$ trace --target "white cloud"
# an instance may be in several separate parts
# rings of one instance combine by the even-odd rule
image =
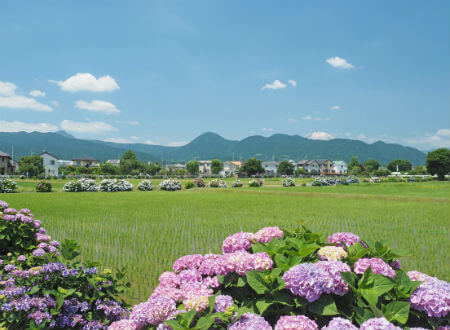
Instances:
[[[112,77],[108,75],[97,78],[93,75],[89,73],[77,73],[77,74],[68,78],[64,81],[60,81],[50,80],[50,82],[58,84],[62,90],[72,92],[84,91],[99,92],[111,92],[119,89],[117,82]]]
[[[283,83],[278,80],[274,80],[273,83],[264,85],[261,89],[261,90],[270,89],[274,90],[279,89],[285,88],[286,86],[287,85]]]
[[[52,102],[51,100],[51,104],[56,107],[59,107],[60,105],[58,101],[57,100],[53,100]]]
[[[306,136],[313,140],[329,140],[334,138],[332,135],[326,132],[314,132]]]
[[[29,132],[35,131],[40,132],[52,132],[58,130],[57,126],[47,123],[27,123],[19,121],[11,121],[11,122],[0,120],[0,132],[18,132],[22,131]]]
[[[16,94],[17,87],[14,83],[0,81],[0,107],[18,109],[28,109],[36,111],[41,111],[50,112],[54,110],[51,107],[45,104],[40,103],[32,98]]]
[[[351,133],[347,132],[344,134],[346,137],[350,137],[351,135]]]
[[[344,59],[336,56],[337,57],[332,57],[327,59],[326,62],[332,66],[337,68],[346,69],[350,69],[355,67],[350,63],[348,62]]]
[[[273,132],[273,128],[262,128],[262,131],[267,132]]]
[[[60,125],[63,130],[74,132],[85,133],[98,133],[116,131],[116,128],[104,122],[79,122],[68,120],[63,120]]]
[[[313,119],[316,121],[320,121],[323,119],[321,117],[317,117]]]
[[[33,90],[28,94],[34,97],[45,97],[46,95],[46,93],[42,91],[38,90]]]
[[[288,121],[291,123],[296,123],[299,121],[297,119],[293,118],[288,118]]]
[[[403,139],[404,142],[410,145],[426,150],[445,147],[446,148],[450,148],[450,129],[440,129],[434,134],[427,134],[423,137],[415,138],[407,138]]]
[[[297,86],[297,82],[294,80],[288,80],[288,82],[291,86],[296,87]]]
[[[78,100],[75,104],[75,107],[85,110],[95,112],[101,112],[107,114],[115,114],[120,113],[120,110],[113,104],[109,102],[100,100],[92,100],[91,102],[87,102],[82,100]]]
[[[131,140],[123,138],[109,138],[102,141],[108,142],[119,143],[123,143],[127,144],[130,143],[134,143]]]
[[[152,145],[156,145],[156,143],[154,141],[148,140],[144,142],[145,144]]]
[[[366,136],[362,133],[358,135],[357,138],[359,140],[367,139],[366,138]]]
[[[139,140],[139,137],[135,136],[131,136],[131,139],[137,141],[135,140]]]
[[[189,141],[173,141],[175,142],[171,142],[166,145],[176,147],[185,145],[189,143]]]
[[[437,135],[439,136],[450,137],[450,129],[440,129],[436,132],[436,136]]]
[[[303,120],[311,120],[312,118],[312,117],[308,115],[309,116],[304,116],[300,118]]]
[[[139,121],[127,121],[127,124],[132,125],[139,125],[140,124]]]
[[[333,106],[329,109],[334,110],[339,110],[342,108],[340,106],[336,105]]]

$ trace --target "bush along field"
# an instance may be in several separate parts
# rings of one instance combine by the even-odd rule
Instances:
[[[125,275],[122,269],[114,277],[108,269],[102,271],[92,262],[79,263],[75,261],[78,254],[75,241],[67,241],[60,245],[48,236],[40,221],[35,219],[29,209],[14,210],[0,200],[1,265],[0,270],[0,326],[13,329],[62,328],[104,329],[261,329],[412,329],[448,329],[450,317],[450,284],[446,282],[419,272],[402,270],[398,258],[407,255],[403,251],[389,247],[386,242],[373,242],[351,233],[335,233],[326,238],[303,227],[293,231],[282,230],[277,227],[265,227],[255,233],[239,232],[224,239],[221,254],[187,255],[175,261],[171,270],[161,273],[159,283],[147,301],[128,309],[119,297],[128,285],[123,280]]]

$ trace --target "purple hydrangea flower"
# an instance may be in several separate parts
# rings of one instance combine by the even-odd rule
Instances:
[[[170,299],[163,297],[158,297],[151,300],[139,304],[134,306],[130,314],[130,319],[136,323],[139,328],[146,325],[156,325],[167,320],[175,313],[176,309],[176,305],[174,301]]]
[[[137,330],[138,328],[136,322],[130,319],[121,319],[123,320],[113,322],[108,328],[110,330]]]
[[[268,322],[261,316],[251,313],[245,313],[234,323],[228,326],[228,330],[272,330],[272,328]]]
[[[392,268],[391,266],[390,266],[381,259],[379,258],[362,258],[358,260],[357,260],[354,265],[354,272],[357,274],[364,274],[364,273],[368,267],[371,267],[371,269],[374,274],[379,274],[393,278],[395,277],[396,273]]]
[[[233,299],[231,296],[227,295],[217,295],[215,301],[214,311],[219,312],[225,312],[227,307],[231,307],[233,304]]]
[[[412,294],[410,298],[411,308],[418,310],[425,311],[430,317],[445,318],[450,311],[450,283],[438,279],[433,277],[425,277],[425,282],[420,285]]]
[[[0,209],[7,209],[9,207],[8,203],[1,200],[0,201]]]
[[[339,233],[335,233],[328,237],[327,241],[329,242],[327,243],[334,243],[338,246],[344,247],[344,246],[348,247],[358,242],[361,242],[366,248],[367,246],[360,238],[360,237],[355,234],[347,232],[337,232]]]
[[[184,269],[198,269],[203,261],[203,256],[199,254],[196,254],[192,255],[187,255],[180,258],[174,262],[173,267],[174,272],[179,272]]]
[[[32,251],[33,256],[38,257],[44,256],[46,252],[41,248],[38,248]]]
[[[329,323],[327,326],[322,328],[322,330],[358,330],[358,328],[352,324],[352,322],[346,319],[339,317],[334,317]]]
[[[303,315],[299,315],[295,316],[281,316],[275,325],[274,330],[317,330],[318,326],[316,322]]]
[[[361,330],[400,330],[402,329],[389,322],[386,318],[382,317],[380,318],[372,318],[368,320],[361,324],[360,329]]]
[[[281,238],[283,234],[283,232],[280,228],[275,226],[276,227],[266,227],[261,229],[257,232],[254,234],[254,238],[259,242],[261,243],[265,243],[269,242],[275,238]]]
[[[159,280],[160,286],[164,287],[168,287],[175,288],[178,286],[179,282],[178,278],[176,273],[166,271],[159,276]]]
[[[254,238],[254,234],[246,232],[240,232],[226,238],[223,243],[222,248],[223,253],[231,253],[236,251],[247,250],[251,247],[252,243],[252,241]]]

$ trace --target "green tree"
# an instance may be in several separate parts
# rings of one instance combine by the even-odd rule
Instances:
[[[187,172],[192,175],[198,175],[199,171],[199,162],[195,160],[193,160],[188,162],[187,161],[186,168]]]
[[[427,170],[425,166],[415,166],[412,170],[408,171],[408,174],[413,175],[422,175],[427,174]]]
[[[99,172],[103,174],[109,174],[114,175],[118,173],[119,168],[109,163],[101,163],[99,167]]]
[[[262,165],[262,161],[258,159],[253,158],[249,158],[243,165],[240,170],[250,176],[257,174],[261,174],[265,172],[265,171]]]
[[[370,172],[372,172],[379,169],[380,167],[380,163],[376,160],[370,159],[365,161],[363,166],[364,166],[365,171]]]
[[[406,160],[398,159],[390,162],[387,166],[388,169],[392,172],[393,172],[397,171],[397,164],[398,166],[398,171],[403,172],[407,172],[407,171],[411,170],[412,166],[409,160]]]
[[[377,169],[379,170],[375,170],[374,173],[375,176],[387,176],[391,174],[391,173],[392,172],[387,169]]]
[[[152,162],[145,166],[145,172],[153,176],[157,174],[162,168],[161,164]]]
[[[33,155],[35,156],[25,156],[20,159],[18,163],[19,165],[19,173],[24,175],[28,174],[30,176],[37,176],[40,174],[44,173],[43,159],[39,156],[37,155]]]
[[[219,174],[219,172],[223,170],[223,164],[221,160],[217,159],[212,159],[211,162],[211,170],[212,174]]]
[[[361,167],[361,163],[360,165],[358,158],[355,156],[353,156],[350,161],[348,165],[348,171],[350,171],[355,167]]]
[[[135,154],[132,150],[128,150],[122,155],[121,160],[121,161],[126,160],[137,160],[137,158]]]
[[[277,174],[286,175],[292,175],[294,172],[294,166],[291,162],[287,161],[284,161],[280,162],[277,168]]]
[[[439,180],[445,180],[445,175],[450,172],[450,150],[446,148],[441,148],[434,151],[428,152],[426,160],[426,166],[429,173],[433,175],[436,174]]]
[[[140,161],[137,158],[134,152],[130,150],[127,150],[122,156],[120,162],[120,172],[123,174],[131,174],[135,175],[143,172],[145,168],[144,164]]]
[[[305,175],[307,174],[307,171],[302,167],[300,167],[295,170],[295,174],[296,176]]]

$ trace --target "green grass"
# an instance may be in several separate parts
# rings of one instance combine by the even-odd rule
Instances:
[[[127,265],[132,286],[126,297],[131,302],[146,300],[157,281],[158,275],[163,271],[171,268],[173,261],[184,254],[218,252],[225,237],[238,231],[255,231],[264,226],[273,225],[292,229],[304,223],[312,229],[327,234],[339,231],[351,231],[361,236],[376,240],[385,239],[393,246],[409,250],[412,256],[403,259],[402,263],[406,269],[416,269],[450,281],[450,272],[447,257],[450,246],[449,236],[450,192],[450,182],[364,184],[333,187],[306,187],[282,188],[279,180],[265,180],[265,186],[261,188],[196,189],[173,192],[155,191],[151,192],[93,193],[24,193],[0,195],[0,199],[6,201],[16,208],[28,207],[41,220],[52,237],[61,241],[66,238],[76,239],[81,243],[83,258],[99,261],[108,268]],[[19,181],[20,191],[33,191],[36,181]],[[57,191],[61,191],[63,181],[53,182]],[[140,180],[130,180],[135,184]],[[159,180],[154,180],[155,187]]]

